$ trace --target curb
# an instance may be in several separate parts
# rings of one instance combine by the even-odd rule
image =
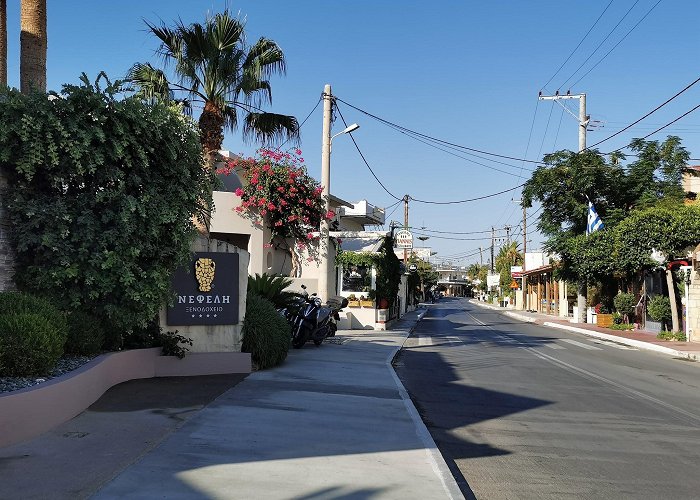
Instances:
[[[698,355],[683,351],[679,351],[674,349],[633,339],[629,339],[622,337],[615,336],[575,327],[549,322],[544,322],[543,326],[554,328],[561,329],[578,333],[588,336],[618,343],[643,349],[653,351],[678,357],[686,358],[697,361]]]
[[[403,340],[386,359],[386,365],[393,378],[404,405],[414,424],[416,434],[423,444],[424,448],[432,467],[433,471],[439,479],[448,498],[455,500],[465,498],[459,487],[444,458],[438,448],[427,427],[420,416],[408,393],[394,369],[393,362],[405,343],[428,310],[426,310],[421,313],[418,313],[418,317],[411,327],[404,331],[404,336]]]
[[[548,327],[565,330],[581,334],[587,336],[597,338],[656,352],[695,361],[699,360],[699,355],[637,340],[597,332],[581,328],[545,321],[541,325]],[[537,318],[520,314],[510,311],[505,310],[497,306],[493,306],[476,301],[469,301],[473,304],[483,308],[499,311],[508,316],[520,321],[531,323],[539,324]]]

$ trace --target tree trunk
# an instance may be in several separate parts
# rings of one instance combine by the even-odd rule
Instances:
[[[7,85],[7,21],[6,0],[0,0],[0,86]]]
[[[6,200],[7,186],[7,178],[4,171],[0,168],[0,265],[0,292],[15,290],[15,285],[13,279],[15,264],[15,254],[9,233],[11,229],[10,223],[6,209],[4,205],[4,200]]]
[[[20,91],[26,94],[32,91],[46,92],[47,31],[47,17],[46,0],[21,0],[20,66]]]
[[[225,121],[221,109],[209,100],[205,105],[199,120],[200,138],[204,153],[209,161],[213,161],[213,157],[218,153],[222,146],[224,137],[223,133],[223,129]]]
[[[302,274],[301,256],[300,252],[295,244],[293,244],[290,249],[291,257],[291,262],[292,266],[290,272],[290,277],[296,278],[300,278]]]
[[[666,278],[670,303],[671,313],[672,319],[672,331],[677,332],[681,330],[680,325],[678,310],[678,304],[676,298],[676,287],[672,269],[666,269]]]

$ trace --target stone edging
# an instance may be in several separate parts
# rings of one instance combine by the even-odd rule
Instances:
[[[250,353],[230,352],[190,353],[182,360],[169,356],[161,356],[161,348],[150,348],[110,353],[99,356],[76,370],[36,386],[0,395],[0,448],[33,438],[78,415],[103,395],[111,387],[127,380],[169,376],[193,376],[251,372]]]

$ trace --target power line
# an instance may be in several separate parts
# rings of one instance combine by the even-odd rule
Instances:
[[[684,88],[671,97],[661,104],[643,116],[617,132],[599,141],[592,145],[587,148],[588,149],[592,148],[624,132],[654,113],[672,101],[692,87],[700,81],[700,77],[699,77]],[[668,126],[668,124],[661,128],[656,130],[656,131],[660,130]]]
[[[524,183],[519,185],[512,188],[495,193],[474,198],[468,199],[449,201],[432,201],[417,199],[411,196],[410,199],[417,202],[421,203],[441,205],[458,204],[471,202],[489,198],[493,197],[513,191],[522,187],[526,184]]]
[[[306,122],[314,112],[322,101],[322,97],[321,95],[313,108],[308,114],[304,120],[303,120],[299,126],[299,130],[302,130],[301,129]],[[288,138],[278,146],[280,148],[290,140],[290,138]]]
[[[389,121],[355,106],[337,97],[336,100],[345,104],[359,112],[376,120],[388,125],[436,142],[462,149],[501,158],[538,164],[536,163],[542,163],[534,160],[529,160],[521,158],[493,153],[453,143],[420,133]]]
[[[351,139],[362,159],[372,175],[379,184],[384,190],[388,194],[394,199],[399,201],[403,201],[403,197],[398,197],[388,190],[384,184],[382,183],[374,172],[361,151],[355,139],[352,134],[349,134]],[[347,123],[344,118],[339,108],[336,105],[335,108],[338,112],[345,126],[347,127]]]
[[[663,0],[658,0],[640,20],[619,40],[606,54],[575,82],[571,86],[573,87],[579,83],[584,78],[594,69],[618,46],[624,41],[627,37],[654,9]]]
[[[577,69],[567,79],[563,84],[557,88],[563,88],[593,56],[607,40],[617,28],[624,20],[639,2],[639,0],[636,0],[633,5],[629,8],[625,14],[620,20],[593,51]]]
[[[552,81],[582,44],[588,36],[598,23],[608,9],[615,0],[610,0],[610,1],[603,11],[596,20],[576,46],[566,59],[556,71],[542,87],[544,90],[548,84]]]

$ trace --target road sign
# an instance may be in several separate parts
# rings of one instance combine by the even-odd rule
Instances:
[[[519,288],[519,285],[516,280],[513,280],[510,286],[511,289],[515,289]]]
[[[409,269],[410,272],[416,272],[418,268],[416,264],[410,264],[408,269]]]
[[[411,232],[407,230],[403,229],[397,232],[395,236],[396,247],[399,248],[411,249],[413,246],[413,236]]]

